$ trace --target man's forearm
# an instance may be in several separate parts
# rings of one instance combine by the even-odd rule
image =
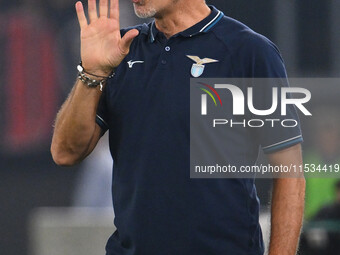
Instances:
[[[96,143],[98,139],[98,127],[95,123],[96,110],[101,94],[98,88],[89,88],[80,81],[77,81],[68,98],[63,105],[57,116],[55,126],[51,148],[52,155],[56,163],[63,165],[71,165],[76,163],[87,155],[89,149],[92,143]]]
[[[295,255],[297,250],[302,223],[304,208],[305,186],[305,181],[303,173],[282,173],[278,179],[274,179],[273,184],[271,215],[271,234],[269,251],[269,255]],[[294,165],[298,166],[302,164],[302,156],[301,145],[298,144],[286,149],[268,155],[269,161],[272,165]]]
[[[299,178],[293,179],[289,178],[287,179],[275,179],[274,183],[272,199],[271,216],[271,237],[270,242],[269,255],[296,255],[297,250],[302,223],[304,208],[305,186],[305,178]]]
[[[83,68],[79,68],[80,75],[85,83],[92,82],[92,78],[97,81],[99,76],[101,81],[108,79],[110,74],[123,60],[129,52],[132,42],[139,34],[138,29],[131,29],[125,33],[122,38],[121,34],[119,20],[119,0],[113,0],[109,1],[105,0],[100,1],[99,10],[97,10],[96,0],[92,0],[88,2],[88,20],[85,14],[84,7],[81,1],[77,1],[75,6],[80,27],[81,57]],[[78,80],[71,94],[63,106],[56,119],[55,128],[51,147],[51,151],[54,161],[60,165],[72,165],[80,161],[92,151],[96,144],[100,136],[101,131],[99,126],[95,122],[96,112],[101,93],[98,88],[90,88]],[[82,75],[83,71],[87,75]]]

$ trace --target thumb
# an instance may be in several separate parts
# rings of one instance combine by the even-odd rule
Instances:
[[[128,54],[130,46],[131,46],[133,40],[137,35],[138,37],[139,31],[136,29],[131,29],[133,30],[129,30],[123,37],[121,41],[121,50],[124,55]]]

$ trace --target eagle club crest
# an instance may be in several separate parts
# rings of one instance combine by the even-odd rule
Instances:
[[[188,55],[186,56],[195,62],[197,63],[195,65],[194,63],[191,69],[191,75],[196,78],[201,76],[203,74],[205,67],[204,63],[205,64],[218,62],[220,61],[209,58],[200,59],[198,56],[194,56]]]

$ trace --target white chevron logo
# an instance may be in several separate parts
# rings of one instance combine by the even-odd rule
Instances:
[[[141,64],[145,62],[143,61],[133,61],[131,60],[126,63],[129,65],[129,68],[132,68],[134,64],[139,64],[137,63]]]

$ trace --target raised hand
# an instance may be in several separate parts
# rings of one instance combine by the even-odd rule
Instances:
[[[110,8],[109,5],[108,0],[100,0],[99,5],[99,18],[97,13],[96,0],[88,0],[88,10],[89,22],[87,21],[82,3],[79,0],[76,4],[76,9],[81,31],[81,57],[83,66],[87,72],[106,77],[115,67],[117,67],[128,53],[131,44],[133,40],[138,34],[138,30],[134,29],[127,32],[122,39],[120,32],[119,15],[119,0],[110,0]]]

